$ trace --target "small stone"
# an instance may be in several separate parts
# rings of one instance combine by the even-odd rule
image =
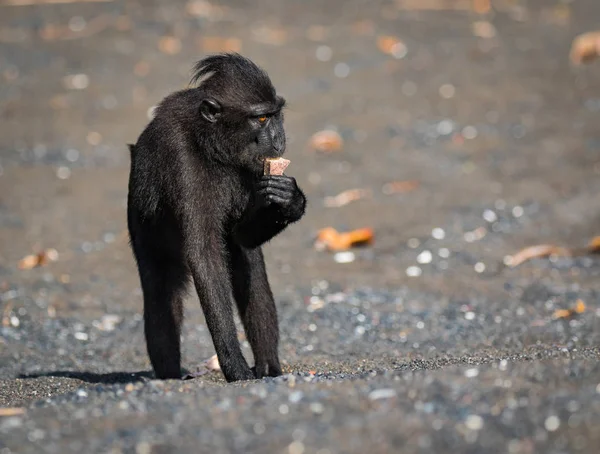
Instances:
[[[89,337],[87,333],[83,332],[76,332],[75,334],[74,332],[74,337],[78,340],[87,341]]]
[[[322,45],[318,46],[316,52],[316,56],[317,60],[324,62],[330,61],[332,57],[333,52],[330,46]]]
[[[412,277],[418,277],[422,275],[422,271],[420,267],[416,266],[409,266],[406,270],[406,272],[407,276]]]
[[[369,393],[368,398],[371,400],[387,399],[392,398],[396,396],[396,391],[393,389],[378,389],[380,390],[375,390]]]
[[[88,396],[88,394],[85,390],[81,389],[80,389],[76,391],[76,395],[83,398]]]
[[[336,77],[340,78],[344,78],[348,76],[350,72],[350,67],[345,63],[337,63],[334,68],[334,73]]]
[[[285,415],[289,413],[289,409],[288,405],[284,404],[282,404],[279,406],[279,410],[280,414]]]
[[[324,408],[323,404],[316,402],[314,402],[310,404],[310,409],[313,413],[318,414],[322,414],[324,410]]]
[[[484,263],[481,262],[477,262],[474,266],[474,270],[478,273],[482,273],[484,272],[486,267]]]
[[[445,84],[439,87],[439,93],[442,98],[449,99],[453,98],[455,95],[456,90],[454,86],[451,84]]]
[[[417,248],[420,244],[420,241],[416,238],[410,238],[407,243],[408,247],[413,249]]]
[[[447,258],[450,256],[450,252],[449,249],[445,248],[440,248],[438,251],[438,255],[442,258]]]
[[[334,261],[341,264],[348,263],[355,261],[355,255],[353,252],[349,251],[345,251],[343,252],[339,252],[334,255]]]
[[[465,319],[470,321],[475,319],[476,314],[474,312],[470,311],[465,313]]]
[[[432,231],[432,236],[434,239],[441,240],[445,238],[445,231],[441,228],[437,227],[439,228],[434,228]]]
[[[483,214],[483,217],[487,222],[492,223],[498,220],[496,213],[494,211],[487,209],[486,209]]]
[[[560,419],[556,416],[552,415],[554,416],[550,416],[546,419],[544,424],[547,431],[552,432],[557,430],[560,426]]]
[[[470,430],[477,431],[481,430],[483,428],[484,422],[483,418],[481,416],[477,415],[470,415],[466,418],[465,423],[466,427]]]
[[[71,175],[71,171],[68,167],[64,166],[62,166],[57,169],[56,174],[59,179],[64,180],[68,179]]]
[[[292,392],[289,396],[288,399],[290,403],[297,403],[301,400],[303,396],[303,392],[301,391],[294,391],[296,392]]]
[[[431,263],[432,259],[432,253],[427,250],[423,250],[417,257],[417,262],[421,264],[426,264]]]
[[[524,209],[520,206],[516,206],[512,208],[512,213],[515,218],[517,218],[521,217],[524,213]]]
[[[288,446],[288,450],[289,454],[303,454],[305,449],[303,443],[299,441],[294,441]]]
[[[462,135],[464,138],[469,140],[474,139],[477,137],[478,133],[477,129],[473,126],[465,126],[462,131]]]
[[[464,375],[468,378],[473,378],[478,376],[479,374],[479,370],[476,368],[470,368],[466,370]]]

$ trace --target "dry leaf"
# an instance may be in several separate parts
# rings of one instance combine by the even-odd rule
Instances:
[[[12,416],[16,416],[24,414],[26,410],[22,407],[3,407],[5,408],[0,408],[0,417]]]
[[[589,62],[597,58],[600,54],[600,31],[595,31],[582,34],[576,37],[573,42],[570,53],[570,59],[575,64],[580,64]]]
[[[401,58],[406,55],[407,51],[407,47],[399,38],[392,36],[380,36],[377,40],[377,45],[379,50],[386,54],[391,55],[397,58]]]
[[[337,152],[342,150],[343,144],[343,140],[341,136],[335,131],[329,130],[324,130],[314,134],[311,139],[310,143],[312,148],[317,151],[326,152]]]
[[[371,196],[371,191],[367,189],[350,189],[343,192],[335,196],[331,197],[325,197],[324,202],[325,207],[341,207],[350,203],[357,200]]]
[[[586,306],[584,302],[580,299],[578,299],[574,307],[567,309],[559,309],[554,312],[552,317],[555,319],[568,318],[578,314],[585,312]]]
[[[540,245],[536,245],[524,248],[507,260],[507,265],[511,267],[517,266],[528,260],[535,258],[547,257],[553,255],[567,257],[572,255],[569,249],[553,245],[545,244]]]
[[[385,184],[382,188],[382,192],[387,195],[410,192],[418,188],[420,183],[415,180],[407,180],[405,181],[398,181],[392,182]]]
[[[315,248],[318,250],[341,251],[349,249],[352,247],[372,243],[374,236],[372,228],[364,228],[342,233],[331,227],[320,229],[315,244]]]
[[[281,28],[259,27],[261,28],[254,29],[253,33],[255,41],[266,44],[277,45],[283,45],[287,40],[287,32],[285,29]]]
[[[204,52],[240,52],[242,48],[242,43],[240,39],[234,38],[208,37],[202,37],[200,40],[200,46]]]
[[[482,38],[490,39],[496,37],[496,29],[493,24],[487,21],[478,21],[473,23],[472,27],[473,35]]]
[[[428,11],[451,10],[470,11],[472,7],[472,0],[396,0],[396,4],[398,8],[404,10],[419,11],[423,10]]]
[[[18,268],[24,270],[33,268],[39,266],[43,266],[51,262],[57,261],[59,255],[57,250],[51,248],[43,251],[38,254],[34,255],[28,255],[21,259],[18,263]]]
[[[173,55],[178,54],[181,50],[182,45],[181,40],[173,36],[163,36],[159,41],[158,46],[160,51],[166,54]]]

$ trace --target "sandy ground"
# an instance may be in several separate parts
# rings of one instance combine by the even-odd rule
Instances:
[[[533,260],[513,269],[504,265],[505,256],[539,242],[581,247],[600,231],[600,126],[600,66],[571,67],[567,56],[575,35],[598,27],[600,4],[594,1],[494,1],[492,11],[477,13],[468,2],[420,1],[269,1],[216,3],[154,0],[90,2],[29,6],[0,5],[0,438],[0,453],[76,453],[258,452],[315,453],[387,452],[594,453],[600,451],[600,260],[593,256]],[[278,303],[285,377],[228,386],[217,372],[187,382],[153,380],[144,346],[139,282],[127,242],[125,204],[129,158],[126,143],[134,141],[148,120],[149,110],[169,92],[186,86],[193,63],[207,53],[236,49],[264,67],[288,102],[289,168],[310,199],[307,216],[265,247],[271,283]],[[352,263],[338,263],[341,257],[312,248],[317,230],[330,225],[342,231],[371,226],[376,234],[372,246],[353,250]],[[192,294],[185,309],[184,366],[191,371],[214,352],[197,300]],[[318,153],[310,149],[310,136],[323,129],[336,129],[344,140],[342,152]],[[56,248],[59,260],[37,269],[18,270],[19,259],[46,248]],[[370,190],[372,196],[338,208],[325,207],[324,199],[354,187]],[[385,194],[386,183],[416,180],[417,188],[405,193]],[[573,308],[580,299],[586,310],[572,317],[556,318],[556,310]],[[399,39],[390,56],[380,49],[385,35]]]

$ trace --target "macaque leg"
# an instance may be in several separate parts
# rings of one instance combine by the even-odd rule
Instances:
[[[278,376],[282,374],[278,356],[278,348],[279,334],[276,308],[268,280],[261,248],[248,249],[235,245],[230,245],[231,264],[234,295],[247,337],[252,349],[255,361],[255,374],[258,379],[267,376]]]

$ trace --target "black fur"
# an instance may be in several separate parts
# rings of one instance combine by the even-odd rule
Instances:
[[[263,176],[263,158],[281,156],[286,149],[282,109],[285,101],[278,96],[267,74],[248,59],[236,54],[223,54],[205,58],[196,65],[192,82],[199,86],[177,92],[165,98],[155,111],[155,116],[134,145],[130,145],[131,159],[128,204],[128,228],[143,290],[145,330],[148,353],[157,378],[180,378],[180,336],[185,292],[190,279],[195,285],[221,367],[227,381],[233,381],[280,375],[281,369],[278,357],[278,326],[276,309],[267,277],[261,246],[305,214],[306,199],[293,178],[286,176]],[[254,355],[254,372],[243,357],[237,338],[233,315],[232,296],[235,301]]]

